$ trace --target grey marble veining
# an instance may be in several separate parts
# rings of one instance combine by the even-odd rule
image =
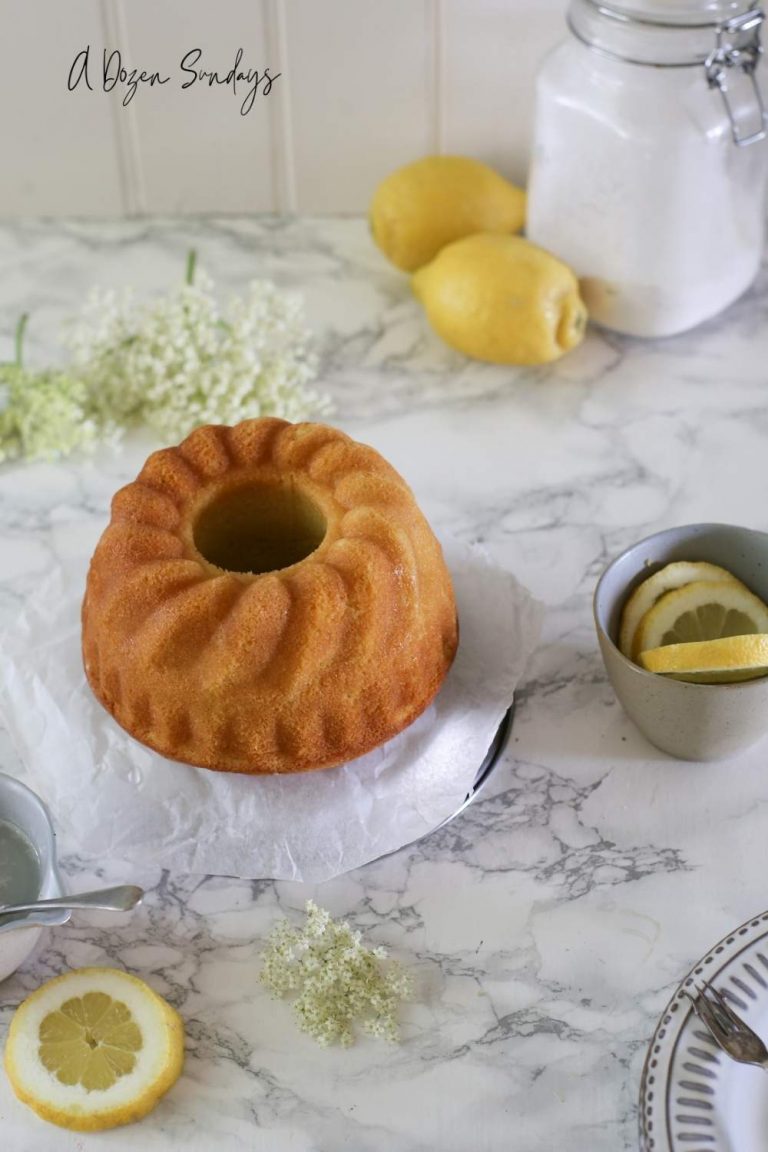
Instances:
[[[729,765],[676,763],[650,747],[624,717],[605,678],[591,627],[591,596],[600,570],[613,555],[645,534],[676,523],[718,519],[768,529],[768,278],[718,320],[672,341],[641,343],[591,332],[584,346],[550,369],[515,370],[470,363],[441,346],[427,328],[405,280],[379,259],[360,220],[25,223],[0,228],[0,356],[10,353],[16,316],[30,310],[29,359],[57,358],[57,329],[94,283],[159,290],[181,275],[189,247],[224,289],[238,290],[257,275],[303,291],[339,424],[384,453],[407,477],[432,521],[468,541],[480,541],[548,606],[543,637],[519,694],[512,740],[484,798],[426,841],[322,886],[164,875],[148,862],[144,876],[121,877],[107,861],[97,874],[64,849],[64,868],[72,888],[125,879],[147,885],[147,900],[131,917],[82,913],[47,937],[21,972],[0,986],[0,1039],[19,999],[49,976],[86,964],[114,964],[144,977],[180,1009],[189,1035],[185,1075],[153,1114],[138,1126],[88,1138],[48,1127],[17,1102],[0,1075],[2,1146],[16,1152],[190,1148],[282,1152],[497,1152],[625,1152],[636,1147],[636,1100],[645,1046],[664,1003],[685,971],[717,938],[767,905],[768,778],[759,750]],[[261,942],[278,916],[295,913],[310,895],[390,949],[413,973],[416,995],[403,1012],[401,1047],[364,1040],[349,1051],[323,1051],[295,1030],[287,1004],[270,1001],[257,980]],[[90,461],[0,468],[0,623],[10,626],[32,580],[93,546],[105,523],[109,499],[154,445],[138,437],[117,454],[101,453]],[[8,741],[0,736],[0,767],[18,768]]]

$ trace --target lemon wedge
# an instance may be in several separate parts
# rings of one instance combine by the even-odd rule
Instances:
[[[715,582],[695,581],[664,594],[643,616],[637,629],[635,640],[636,650],[641,653],[660,646],[714,640],[723,637],[739,637],[756,633],[768,633],[768,606],[744,586],[732,581]]]
[[[175,1010],[141,980],[114,968],[84,968],[49,981],[34,992],[19,1007],[12,1019],[5,1050],[5,1068],[15,1094],[42,1118],[63,1127],[83,1131],[105,1129],[132,1122],[146,1115],[176,1081],[182,1069],[184,1045],[183,1023]]]
[[[623,608],[619,635],[619,648],[623,655],[636,661],[639,651],[636,642],[637,630],[644,615],[665,593],[693,582],[726,582],[741,583],[731,573],[719,566],[705,562],[679,561],[668,564],[643,581],[633,592]]]
[[[640,654],[639,662],[646,670],[682,680],[703,683],[727,683],[758,678],[768,673],[768,634],[753,634],[741,636],[733,636],[707,641],[671,644],[644,651]]]

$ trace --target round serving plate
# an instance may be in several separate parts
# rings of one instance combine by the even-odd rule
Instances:
[[[690,971],[667,1004],[649,1046],[641,1080],[640,1101],[640,1141],[643,1152],[764,1152],[768,1145],[768,1077],[762,1068],[739,1064],[721,1052],[693,1011],[685,992],[706,981],[723,993],[753,1030],[768,1041],[768,912],[763,912],[724,937]]]

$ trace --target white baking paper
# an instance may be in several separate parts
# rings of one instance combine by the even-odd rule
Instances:
[[[456,660],[435,702],[408,730],[368,755],[337,768],[285,777],[252,777],[212,772],[168,761],[129,737],[95,700],[84,677],[80,652],[80,609],[86,568],[53,571],[30,595],[24,611],[0,641],[0,710],[26,770],[25,780],[50,806],[63,852],[74,851],[86,862],[118,861],[143,867],[152,862],[177,873],[196,873],[320,882],[359,866],[425,835],[456,810],[470,789],[539,635],[541,607],[510,574],[490,563],[479,551],[449,540],[443,546],[454,583],[460,622],[460,643]]]

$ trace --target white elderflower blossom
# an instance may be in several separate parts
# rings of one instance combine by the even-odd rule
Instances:
[[[368,1034],[396,1042],[400,1039],[395,1014],[400,1001],[411,994],[411,978],[394,962],[383,968],[386,952],[382,947],[371,949],[362,944],[360,932],[353,932],[346,922],[335,923],[327,912],[309,900],[305,906],[306,922],[303,929],[293,929],[286,919],[276,925],[269,937],[260,979],[276,998],[299,992],[293,1006],[300,1028],[324,1046],[336,1043],[347,1047],[354,1042],[352,1025],[356,1020]]]
[[[179,440],[202,423],[232,424],[249,417],[275,415],[294,421],[327,414],[332,409],[327,399],[308,387],[318,370],[299,298],[281,293],[270,281],[252,282],[245,296],[232,298],[224,312],[219,308],[210,278],[200,273],[193,283],[194,255],[189,256],[188,282],[156,301],[140,304],[132,292],[93,291],[76,323],[69,326],[65,338],[73,361],[66,371],[29,372],[21,367],[21,346],[26,317],[21,320],[17,334],[17,355],[14,363],[0,366],[0,461],[18,456],[52,458],[94,445],[97,440],[116,440],[126,427],[147,424],[168,442]]]
[[[97,435],[97,427],[90,415],[87,390],[83,382],[65,373],[51,370],[35,373],[25,370],[22,365],[22,348],[28,316],[24,314],[19,318],[15,338],[15,361],[0,365],[0,462],[22,457],[32,460],[51,460],[77,449],[87,449],[93,446]]]
[[[231,424],[248,417],[274,414],[294,421],[330,411],[328,401],[305,386],[316,376],[316,364],[299,299],[283,294],[269,281],[252,282],[245,298],[233,298],[224,314],[218,307],[210,278],[199,273],[195,281],[148,305],[138,306],[131,297],[118,298],[113,292],[93,296],[79,325],[72,331],[68,341],[77,374],[85,381],[97,411],[126,424],[144,422],[168,440],[181,438],[198,425],[209,423]]]
[[[37,373],[28,372],[16,364],[0,365],[0,387],[4,392],[5,407],[0,411],[0,462],[22,457],[31,460],[53,460],[77,450],[89,450],[94,446],[98,433],[97,424],[89,415],[87,390],[82,382],[62,372],[49,371]]]

